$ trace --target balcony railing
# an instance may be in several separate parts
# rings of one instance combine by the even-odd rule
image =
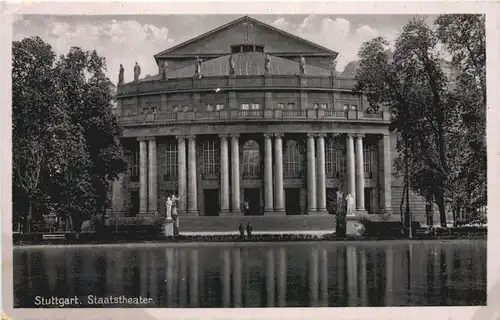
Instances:
[[[328,89],[333,89],[352,90],[356,82],[356,79],[338,77],[334,78],[317,76],[286,76],[275,75],[271,76],[228,76],[208,77],[199,79],[197,78],[179,78],[175,79],[147,81],[136,83],[127,83],[118,87],[118,97],[143,93],[151,93],[165,91],[171,91],[194,90],[198,89],[205,90],[212,90],[215,88],[249,88],[251,89],[267,87],[294,87]]]
[[[300,109],[291,109],[287,110],[275,109],[261,109],[257,110],[231,110],[209,111],[198,112],[194,111],[165,112],[161,113],[151,114],[127,115],[118,117],[118,121],[123,125],[134,125],[153,124],[172,123],[186,121],[198,121],[202,122],[207,121],[264,120],[270,121],[275,120],[280,121],[288,119],[299,120],[342,120],[365,121],[373,122],[374,121],[382,121],[387,122],[389,119],[389,114],[385,111],[374,114],[369,114],[358,111],[326,110]]]

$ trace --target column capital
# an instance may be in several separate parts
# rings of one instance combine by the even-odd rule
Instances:
[[[367,136],[364,134],[356,134],[356,137],[359,139],[365,138]]]
[[[318,138],[322,137],[320,138],[324,138],[328,135],[325,133],[319,133],[316,135]]]
[[[196,137],[196,135],[192,134],[191,135],[187,135],[186,138],[189,139],[195,139]]]
[[[144,138],[146,139],[144,140],[153,141],[155,140],[155,136],[149,136]]]
[[[229,134],[225,133],[221,134],[220,134],[217,136],[221,139],[225,139],[229,137]]]
[[[390,137],[391,135],[391,133],[389,132],[387,133],[382,133],[381,136],[384,137]]]
[[[317,136],[317,133],[307,133],[307,137],[309,138],[313,138]]]
[[[264,138],[269,139],[270,139],[274,136],[273,135],[272,133],[265,133],[263,134]]]
[[[357,136],[357,134],[355,133],[347,133],[346,136],[348,138],[353,138]]]
[[[144,141],[148,140],[147,137],[143,136],[141,137],[137,137],[137,141]]]
[[[176,139],[181,140],[185,140],[186,139],[186,135],[176,135]]]
[[[283,137],[285,135],[282,133],[274,133],[274,137],[279,139]]]
[[[238,139],[239,137],[239,133],[232,133],[228,135],[232,138],[230,139]]]

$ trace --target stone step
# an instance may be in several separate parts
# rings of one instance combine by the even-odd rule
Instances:
[[[65,234],[61,234],[61,233],[59,234],[45,234],[41,237],[43,237],[43,240],[64,240],[65,238]]]

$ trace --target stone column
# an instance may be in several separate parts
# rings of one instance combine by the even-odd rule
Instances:
[[[275,190],[274,209],[275,213],[285,214],[284,201],[283,175],[283,151],[282,140],[283,134],[279,133],[275,133],[275,168],[274,172],[275,176],[275,184],[274,186]]]
[[[233,263],[232,267],[233,267],[232,273],[233,277],[233,299],[234,307],[237,308],[242,307],[242,281],[241,276],[242,272],[241,257],[241,253],[240,249],[233,249]]]
[[[228,140],[227,142],[228,135],[226,134],[219,135],[220,139],[221,157],[220,162],[221,160],[221,169],[220,184],[221,210],[220,215],[223,215],[229,213],[229,169]]]
[[[357,186],[356,194],[357,192],[356,201],[356,211],[365,211],[364,204],[364,171],[363,148],[363,135],[358,135],[356,141],[356,188]]]
[[[267,295],[266,293],[267,301],[267,307],[274,307],[275,305],[275,263],[274,252],[272,248],[269,248],[267,252],[267,266],[266,271],[267,269],[266,282],[266,289]]]
[[[197,196],[197,183],[196,160],[196,139],[194,135],[191,135],[187,137],[188,139],[188,193],[187,191],[188,199],[188,209],[187,213],[190,215],[198,215]]]
[[[187,178],[186,165],[186,147],[185,136],[177,136],[178,142],[178,152],[177,156],[178,164],[178,193],[177,197],[179,197],[178,204],[178,213],[182,214],[186,212],[186,200],[187,196],[186,187]]]
[[[147,186],[147,179],[148,181],[147,172],[147,142],[145,138],[139,138],[139,167],[140,165],[139,172],[139,197],[140,207],[139,214],[147,214],[148,205],[148,201],[147,194],[148,193]]]
[[[355,164],[354,145],[353,136],[349,134],[347,135],[346,148],[347,167],[348,183],[348,194],[350,194],[355,198],[356,189],[355,188]]]
[[[327,214],[326,203],[326,180],[325,157],[325,134],[318,134],[317,139],[317,151],[318,161],[317,174],[318,188],[317,193],[318,199],[317,210],[319,214]]]
[[[240,200],[240,172],[239,149],[239,139],[238,141],[239,135],[234,133],[231,137],[231,182],[232,190],[231,188],[232,200],[232,206],[231,204],[232,213],[236,215],[241,215]]]
[[[318,307],[318,295],[319,291],[318,284],[319,281],[318,268],[319,253],[317,248],[313,248],[311,251],[311,255],[310,257],[308,271],[309,285],[310,307]]]
[[[328,254],[325,248],[321,248],[320,251],[320,290],[321,302],[321,306],[326,307],[328,307],[328,284],[329,280],[328,269]]]
[[[149,192],[148,197],[149,201],[148,210],[150,214],[157,215],[157,156],[156,141],[154,137],[150,137],[148,144],[148,152],[149,150],[148,157],[148,188]]]
[[[265,208],[264,211],[266,215],[274,213],[273,206],[273,187],[272,164],[272,143],[270,134],[264,134],[264,152],[265,156],[264,161],[264,192],[265,196],[264,203]]]
[[[382,196],[381,207],[383,210],[390,211],[391,209],[391,185],[392,167],[392,163],[390,145],[390,135],[385,133],[382,137],[381,150],[382,148],[382,155],[383,171],[381,179],[381,191]]]
[[[222,276],[223,279],[222,284],[223,308],[228,308],[230,307],[231,297],[231,264],[230,253],[229,249],[223,249],[222,254],[223,265]]]
[[[286,305],[287,278],[287,265],[286,248],[282,247],[278,249],[278,270],[277,274],[278,290],[278,307],[285,307]]]
[[[308,134],[307,137],[307,191],[308,197],[307,202],[308,210],[308,214],[312,214],[316,213],[317,209],[316,202],[316,182],[317,184],[316,175],[315,164],[316,160],[315,155],[315,149],[314,140],[315,134]]]
[[[191,252],[191,255],[189,282],[190,307],[199,307],[199,267],[198,250],[194,248]]]

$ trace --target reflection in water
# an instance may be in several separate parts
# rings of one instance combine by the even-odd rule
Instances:
[[[167,246],[122,246],[48,248],[14,248],[14,303],[16,307],[35,307],[35,296],[81,297],[82,306],[86,306],[86,296],[118,296],[151,298],[152,304],[146,307],[277,307],[331,306],[480,305],[486,304],[486,240],[473,241],[454,241],[439,243],[429,241],[419,242],[338,243],[230,244]],[[128,305],[138,307],[146,305]]]

